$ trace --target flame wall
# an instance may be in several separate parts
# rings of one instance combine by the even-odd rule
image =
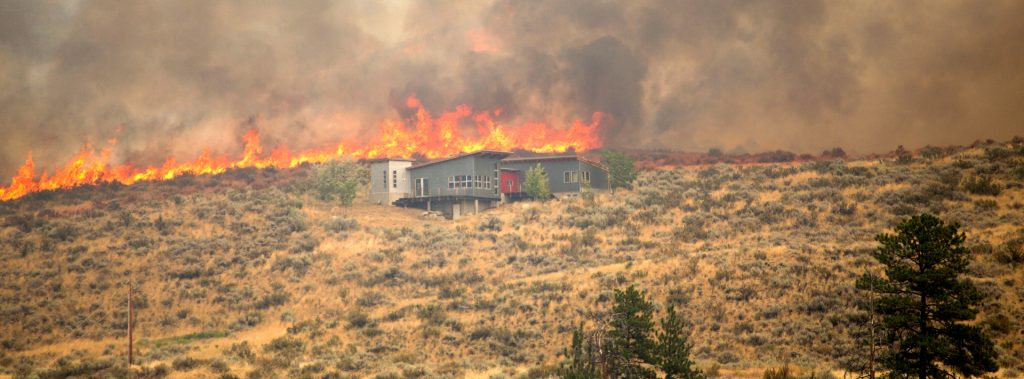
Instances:
[[[603,115],[597,111],[588,123],[578,120],[566,128],[556,129],[542,123],[529,123],[511,128],[494,121],[492,116],[502,111],[486,111],[474,113],[470,107],[464,105],[433,118],[416,97],[409,97],[406,101],[407,106],[416,111],[415,116],[405,121],[387,121],[382,123],[376,139],[367,143],[353,142],[340,142],[321,148],[293,152],[287,145],[277,146],[268,152],[264,150],[258,129],[251,129],[242,137],[243,147],[241,156],[235,160],[224,156],[212,156],[207,150],[193,160],[181,162],[177,157],[168,157],[162,165],[139,168],[129,164],[113,164],[110,160],[110,147],[98,152],[86,145],[67,164],[51,173],[37,174],[31,153],[7,188],[0,187],[0,200],[4,201],[19,198],[33,192],[66,188],[108,182],[131,184],[142,181],[169,180],[184,174],[199,175],[210,175],[222,173],[231,168],[290,168],[305,163],[317,163],[342,158],[409,157],[418,156],[435,158],[485,149],[502,151],[519,150],[547,153],[574,151],[583,151],[601,146],[599,131]],[[466,134],[466,124],[472,124],[472,130]]]

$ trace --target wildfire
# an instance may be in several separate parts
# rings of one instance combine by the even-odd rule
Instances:
[[[265,154],[257,129],[250,130],[243,138],[244,149],[241,158],[234,159],[224,156],[212,156],[207,150],[190,162],[179,162],[175,157],[168,157],[162,165],[139,168],[129,164],[111,164],[109,148],[97,152],[87,144],[65,165],[51,173],[36,174],[34,161],[30,152],[24,165],[19,169],[8,187],[0,187],[0,200],[5,201],[19,198],[34,192],[113,182],[129,185],[143,181],[169,180],[182,175],[216,175],[234,168],[290,168],[306,163],[319,163],[342,158],[356,159],[386,157],[410,158],[417,153],[429,158],[436,158],[484,149],[508,151],[516,149],[544,153],[564,152],[568,150],[583,151],[599,147],[602,143],[598,131],[603,118],[603,113],[595,112],[589,124],[577,119],[568,128],[556,129],[542,123],[527,123],[513,129],[500,124],[492,118],[501,114],[501,110],[474,113],[470,107],[464,105],[435,117],[430,114],[416,97],[408,97],[406,106],[417,111],[413,119],[402,121],[386,121],[381,124],[378,138],[368,143],[341,142],[325,148],[296,152],[283,145],[271,149],[269,154]],[[475,133],[464,133],[459,126],[468,123],[475,124]]]

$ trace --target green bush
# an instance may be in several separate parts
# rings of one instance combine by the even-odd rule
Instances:
[[[349,161],[334,161],[314,167],[311,186],[316,193],[318,198],[325,201],[331,201],[337,199],[342,205],[351,205],[357,194],[360,186],[365,185],[368,177],[365,167],[355,162]]]
[[[325,226],[327,230],[335,233],[339,233],[353,230],[357,229],[359,225],[356,220],[342,217],[336,217]]]

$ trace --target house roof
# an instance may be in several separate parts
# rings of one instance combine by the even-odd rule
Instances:
[[[479,156],[485,158],[495,158],[502,159],[508,157],[512,153],[507,152],[488,150],[481,150],[473,152],[460,154],[417,164],[415,164],[407,169],[415,169],[444,162],[472,156]]]
[[[373,158],[360,160],[365,163],[375,163],[391,161],[410,162],[416,162],[416,160],[412,159],[400,158],[396,158],[383,157],[379,158]]]
[[[524,157],[512,157],[504,159],[502,162],[515,163],[541,162],[546,161],[569,160],[576,160],[590,164],[603,170],[608,171],[607,167],[600,163],[575,155],[559,155],[557,156],[546,156]]]

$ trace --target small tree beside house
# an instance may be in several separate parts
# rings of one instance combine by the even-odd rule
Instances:
[[[617,188],[624,188],[628,189],[632,187],[632,183],[637,179],[637,173],[633,159],[620,152],[610,151],[603,151],[602,156],[603,160],[609,171],[609,176],[610,186],[613,191]]]
[[[367,175],[365,167],[355,162],[349,161],[333,161],[313,167],[312,186],[318,198],[325,201],[337,200],[343,205],[351,205],[358,193],[360,187],[365,184]]]
[[[523,190],[531,199],[545,201],[551,197],[551,193],[547,175],[544,170],[541,164],[538,163],[535,167],[531,168],[527,171],[525,179],[523,183]]]

